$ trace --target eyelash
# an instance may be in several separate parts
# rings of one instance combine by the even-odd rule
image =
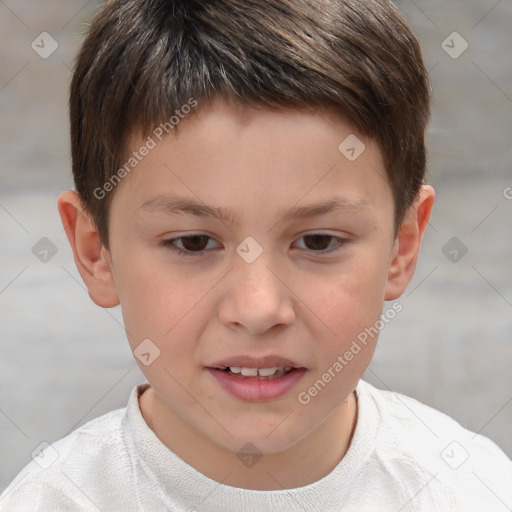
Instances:
[[[162,240],[161,245],[169,249],[175,253],[187,257],[198,257],[205,253],[205,249],[198,251],[186,251],[179,248],[175,245],[175,242],[180,240],[201,237],[208,238],[209,241],[214,239],[205,234],[195,234]],[[328,237],[337,241],[337,245],[335,249],[318,251],[310,250],[314,255],[324,255],[322,254],[331,255],[337,253],[343,249],[345,245],[349,243],[348,239],[339,238],[329,234],[312,232],[299,238],[311,236],[321,236]]]

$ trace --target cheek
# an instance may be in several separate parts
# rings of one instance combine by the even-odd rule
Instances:
[[[139,343],[141,339],[148,338],[161,341],[183,315],[183,311],[187,306],[187,297],[183,282],[170,272],[165,272],[165,267],[156,261],[143,251],[138,252],[132,251],[116,267],[116,283],[128,338],[131,345]]]
[[[162,360],[166,359],[168,354],[173,354],[173,367],[178,362],[193,359],[194,340],[198,338],[201,324],[193,320],[206,315],[204,309],[208,304],[204,299],[218,280],[218,276],[202,277],[196,272],[173,268],[166,259],[142,252],[140,254],[132,253],[119,269],[118,290],[125,327],[130,345],[133,351],[144,339],[150,339],[160,348]]]
[[[322,273],[301,280],[301,288],[299,296],[307,298],[304,302],[324,323],[335,335],[344,338],[354,329],[363,328],[370,323],[374,323],[382,309],[386,280],[386,269],[383,260],[369,254],[361,253],[349,260],[344,265],[334,266]]]
[[[162,389],[168,394],[176,397],[192,410],[197,405],[184,390],[192,387],[190,367],[195,364],[197,356],[195,340],[199,338],[200,325],[190,320],[201,311],[201,298],[205,293],[199,286],[191,285],[191,281],[181,274],[164,270],[167,266],[153,263],[149,266],[141,260],[131,257],[131,265],[126,265],[120,283],[120,298],[123,318],[129,344],[138,365],[148,381],[158,390]],[[137,272],[130,271],[131,268],[139,268]]]

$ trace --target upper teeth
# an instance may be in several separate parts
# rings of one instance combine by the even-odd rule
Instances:
[[[229,370],[233,373],[240,373],[244,376],[270,376],[274,374],[279,371],[289,371],[293,367],[282,367],[260,368],[234,367],[229,367]]]

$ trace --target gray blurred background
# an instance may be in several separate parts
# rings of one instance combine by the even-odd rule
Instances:
[[[434,111],[428,137],[430,181],[437,191],[436,207],[424,240],[416,275],[401,300],[404,310],[382,331],[376,354],[364,378],[377,387],[401,392],[450,415],[467,428],[491,438],[512,458],[512,257],[512,169],[512,0],[402,0],[398,3],[421,42],[433,85]],[[92,303],[76,269],[57,213],[56,200],[60,190],[72,188],[68,135],[67,98],[73,60],[99,2],[95,0],[0,0],[0,134],[0,491],[7,486],[42,441],[53,442],[80,425],[115,408],[125,407],[131,387],[145,380],[134,361],[125,337],[120,309],[103,310]]]

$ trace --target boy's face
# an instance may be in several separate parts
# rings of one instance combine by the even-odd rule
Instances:
[[[340,118],[326,114],[298,112],[282,113],[252,109],[218,100],[211,106],[199,105],[197,113],[181,122],[179,137],[170,136],[157,144],[116,188],[111,204],[109,226],[110,252],[101,251],[111,266],[114,290],[120,301],[129,342],[142,370],[152,386],[167,422],[185,425],[191,431],[235,452],[250,441],[264,454],[288,449],[336,416],[370,362],[377,341],[375,336],[339,371],[332,370],[360,333],[376,324],[386,299],[397,298],[390,290],[390,269],[398,252],[393,232],[394,205],[380,150],[373,141],[359,136],[367,147],[353,162],[337,146],[355,131]],[[257,382],[258,377],[228,376],[221,366],[256,366],[235,360],[240,357],[268,358],[257,367],[290,366],[298,368],[282,378]],[[172,214],[170,204],[178,199],[232,212],[232,218],[223,220],[189,213]],[[305,217],[286,217],[294,209],[335,201],[342,206],[327,213]],[[331,378],[315,396],[307,391],[331,368]],[[132,138],[131,150],[137,151],[147,140]],[[176,253],[173,248],[189,251],[189,255]]]

